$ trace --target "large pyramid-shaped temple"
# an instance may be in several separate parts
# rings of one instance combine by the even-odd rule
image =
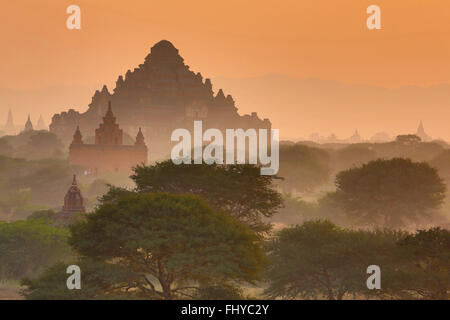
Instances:
[[[125,133],[135,137],[140,127],[149,146],[150,157],[154,160],[169,155],[171,146],[170,137],[173,130],[179,128],[184,128],[192,130],[194,120],[203,120],[203,130],[210,128],[217,128],[223,130],[227,128],[262,128],[271,129],[271,122],[267,119],[260,119],[255,112],[250,115],[239,115],[233,99],[230,94],[226,96],[221,89],[214,94],[211,81],[203,78],[200,73],[193,73],[185,63],[178,51],[169,41],[163,40],[154,45],[143,63],[133,70],[128,70],[124,76],[120,75],[116,82],[116,86],[111,93],[105,85],[101,91],[96,91],[87,111],[82,113],[72,110],[54,115],[49,129],[66,142],[70,141],[78,125],[82,132],[89,132],[95,129],[107,110],[108,100],[112,102],[117,119]]]

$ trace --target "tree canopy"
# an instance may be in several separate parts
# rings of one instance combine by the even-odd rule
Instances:
[[[136,191],[141,193],[150,192],[166,192],[176,194],[193,194],[201,196],[206,202],[216,210],[224,211],[236,218],[248,224],[254,231],[261,232],[269,230],[269,226],[261,221],[261,217],[271,217],[282,205],[281,195],[274,189],[272,184],[274,177],[260,174],[260,169],[253,165],[216,165],[198,164],[194,165],[186,164],[175,165],[169,160],[150,166],[139,165],[134,169],[134,173],[131,177],[136,183]]]
[[[416,163],[408,159],[395,158],[391,160],[379,159],[355,168],[340,172],[336,177],[337,197],[337,202],[351,219],[362,225],[382,225],[386,227],[395,228],[403,226],[408,222],[417,222],[421,219],[428,216],[444,202],[446,187],[436,170],[424,162]]]
[[[302,191],[311,191],[327,182],[331,178],[330,157],[326,150],[323,150],[299,144],[291,145],[280,146],[280,168],[279,175],[284,178],[279,184],[280,188],[285,192]]]
[[[93,259],[85,259],[71,263],[58,262],[47,269],[37,278],[31,278],[27,277],[21,280],[21,284],[24,288],[21,293],[29,300],[64,300],[109,299],[126,299],[141,298],[143,296],[126,294],[123,289],[125,284],[133,280],[133,273],[121,266],[116,264],[107,263]],[[82,273],[82,285],[80,290],[69,290],[67,287],[67,267],[75,263],[80,269]]]
[[[397,268],[389,274],[387,284],[385,291],[395,297],[406,298],[412,298],[440,300],[446,300],[450,299],[450,231],[437,227],[426,230],[418,230],[416,233],[408,235],[397,243],[403,253],[400,261],[397,262]]]
[[[69,234],[68,230],[63,228],[58,228],[45,219],[31,219],[26,221],[4,222],[0,221],[0,280],[9,280],[13,279],[17,280],[23,277],[28,277],[35,276],[49,266],[57,262],[67,260],[73,256],[67,241]]]
[[[225,282],[229,280],[251,282],[259,279],[259,271],[266,260],[256,236],[248,227],[229,215],[213,209],[197,196],[189,195],[147,194],[126,194],[112,202],[103,203],[94,213],[87,216],[85,221],[79,222],[71,226],[72,235],[69,241],[75,250],[85,257],[106,261],[116,261],[120,265],[133,272],[133,278],[129,280],[128,286],[151,298],[160,299],[172,299],[176,297],[193,296],[199,285],[206,285],[210,283]]]

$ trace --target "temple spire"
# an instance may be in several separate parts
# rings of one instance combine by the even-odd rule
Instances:
[[[145,141],[144,136],[140,127],[138,133],[136,137],[135,146],[145,146]]]
[[[123,133],[122,129],[120,129],[118,124],[116,123],[116,119],[112,111],[111,100],[108,103],[108,109],[103,119],[103,123],[100,124],[99,128],[96,129],[96,133],[95,144],[110,145],[122,145],[123,137]]]
[[[33,125],[30,118],[30,114],[28,114],[28,118],[26,123],[25,126],[24,131],[32,131],[34,130]]]
[[[72,145],[73,144],[83,144],[82,137],[79,127],[78,125],[75,132],[75,133],[73,137]]]
[[[14,122],[13,121],[13,117],[11,109],[9,109],[7,121],[5,125],[5,131],[8,133],[13,133],[15,130]]]
[[[77,185],[76,175],[74,173],[72,184],[66,194],[64,200],[64,205],[61,212],[60,211],[59,216],[63,221],[68,222],[74,214],[81,213],[85,213],[84,201],[79,188]]]
[[[422,120],[421,120],[418,128],[416,132],[416,135],[420,137],[424,142],[431,141],[432,139],[425,131]]]
[[[115,123],[115,117],[112,111],[112,108],[111,101],[108,101],[108,108],[106,113],[103,119],[104,119],[105,124],[106,122],[110,122]]]

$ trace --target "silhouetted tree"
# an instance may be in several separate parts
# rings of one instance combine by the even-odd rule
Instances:
[[[104,203],[93,213],[86,216],[86,220],[71,225],[72,236],[69,241],[76,251],[86,257],[90,257],[102,261],[116,261],[134,274],[125,288],[135,288],[149,298],[166,299],[187,296],[193,297],[200,284],[234,281],[252,282],[259,278],[259,272],[265,260],[262,250],[257,241],[258,237],[244,224],[229,215],[213,209],[197,196],[160,194],[127,194],[112,202]]]
[[[32,219],[26,221],[4,222],[0,221],[0,280],[18,280],[26,276],[35,276],[49,266],[57,262],[66,260],[72,257],[71,251],[67,241],[69,234],[67,229],[55,227],[45,219]]]
[[[422,141],[420,137],[416,135],[410,134],[406,134],[408,135],[399,135],[397,136],[395,141],[398,143],[407,144],[416,144],[421,142]]]
[[[144,296],[137,294],[127,294],[124,290],[128,283],[134,279],[134,273],[122,266],[93,259],[83,259],[69,263],[57,263],[46,270],[36,278],[25,278],[20,282],[24,288],[21,293],[27,300],[75,300],[98,299],[106,300],[111,299],[142,299]],[[67,287],[67,267],[72,264],[77,264],[82,272],[82,290],[69,290]]]
[[[131,177],[136,183],[136,190],[141,193],[150,192],[165,192],[177,194],[193,194],[201,196],[210,205],[215,209],[224,211],[246,223],[254,230],[260,232],[268,231],[270,226],[261,221],[261,217],[271,217],[282,204],[281,195],[271,187],[275,177],[260,174],[260,169],[255,165],[214,165],[200,164],[196,165],[186,164],[176,165],[170,160],[150,166],[139,165],[134,169],[134,173]]]
[[[376,153],[372,146],[364,144],[354,144],[341,149],[336,151],[334,167],[338,170],[342,170],[350,168],[354,166],[359,166],[365,163],[376,159]]]
[[[408,159],[395,158],[391,160],[380,160],[372,161],[359,167],[340,172],[336,177],[337,195],[337,202],[351,219],[358,224],[381,225],[388,227],[397,227],[404,226],[408,221],[417,222],[422,218],[429,215],[444,202],[446,187],[436,170],[424,162],[420,163],[415,163]]]
[[[430,161],[430,165],[438,169],[439,173],[442,178],[446,180],[448,186],[450,183],[450,150],[445,150],[438,155]]]
[[[322,185],[328,181],[331,173],[329,156],[327,151],[316,148],[309,147],[304,145],[297,144],[292,146],[284,146],[280,147],[280,163],[279,176],[284,178],[279,184],[279,185],[284,192],[290,192],[297,191],[301,192],[306,191],[311,191]]]
[[[342,299],[347,295],[352,294],[368,295],[372,293],[367,289],[366,282],[367,277],[366,270],[369,265],[374,264],[383,265],[401,234],[390,232],[375,232],[348,230],[340,228],[328,221],[322,220],[309,221],[291,228],[282,229],[268,245],[269,258],[271,262],[266,275],[269,285],[265,292],[270,298],[277,298],[294,299],[298,298],[309,299],[315,299],[324,297],[331,300]]]
[[[433,228],[426,230],[419,230],[414,234],[410,234],[398,241],[397,245],[399,249],[392,256],[392,266],[383,270],[383,287],[380,294],[391,298],[414,299],[441,300],[446,300],[450,299],[450,231],[439,228]]]

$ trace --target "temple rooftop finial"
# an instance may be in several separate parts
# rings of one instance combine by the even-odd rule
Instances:
[[[33,130],[33,125],[30,118],[30,114],[28,114],[28,118],[26,123],[25,126],[24,131],[33,131],[34,129]]]
[[[138,133],[136,137],[135,145],[138,146],[138,145],[143,146],[145,146],[145,141],[144,136],[142,132],[141,127],[139,127],[139,129]]]
[[[78,124],[75,132],[73,138],[72,144],[83,144],[82,137],[79,127],[79,126]]]

